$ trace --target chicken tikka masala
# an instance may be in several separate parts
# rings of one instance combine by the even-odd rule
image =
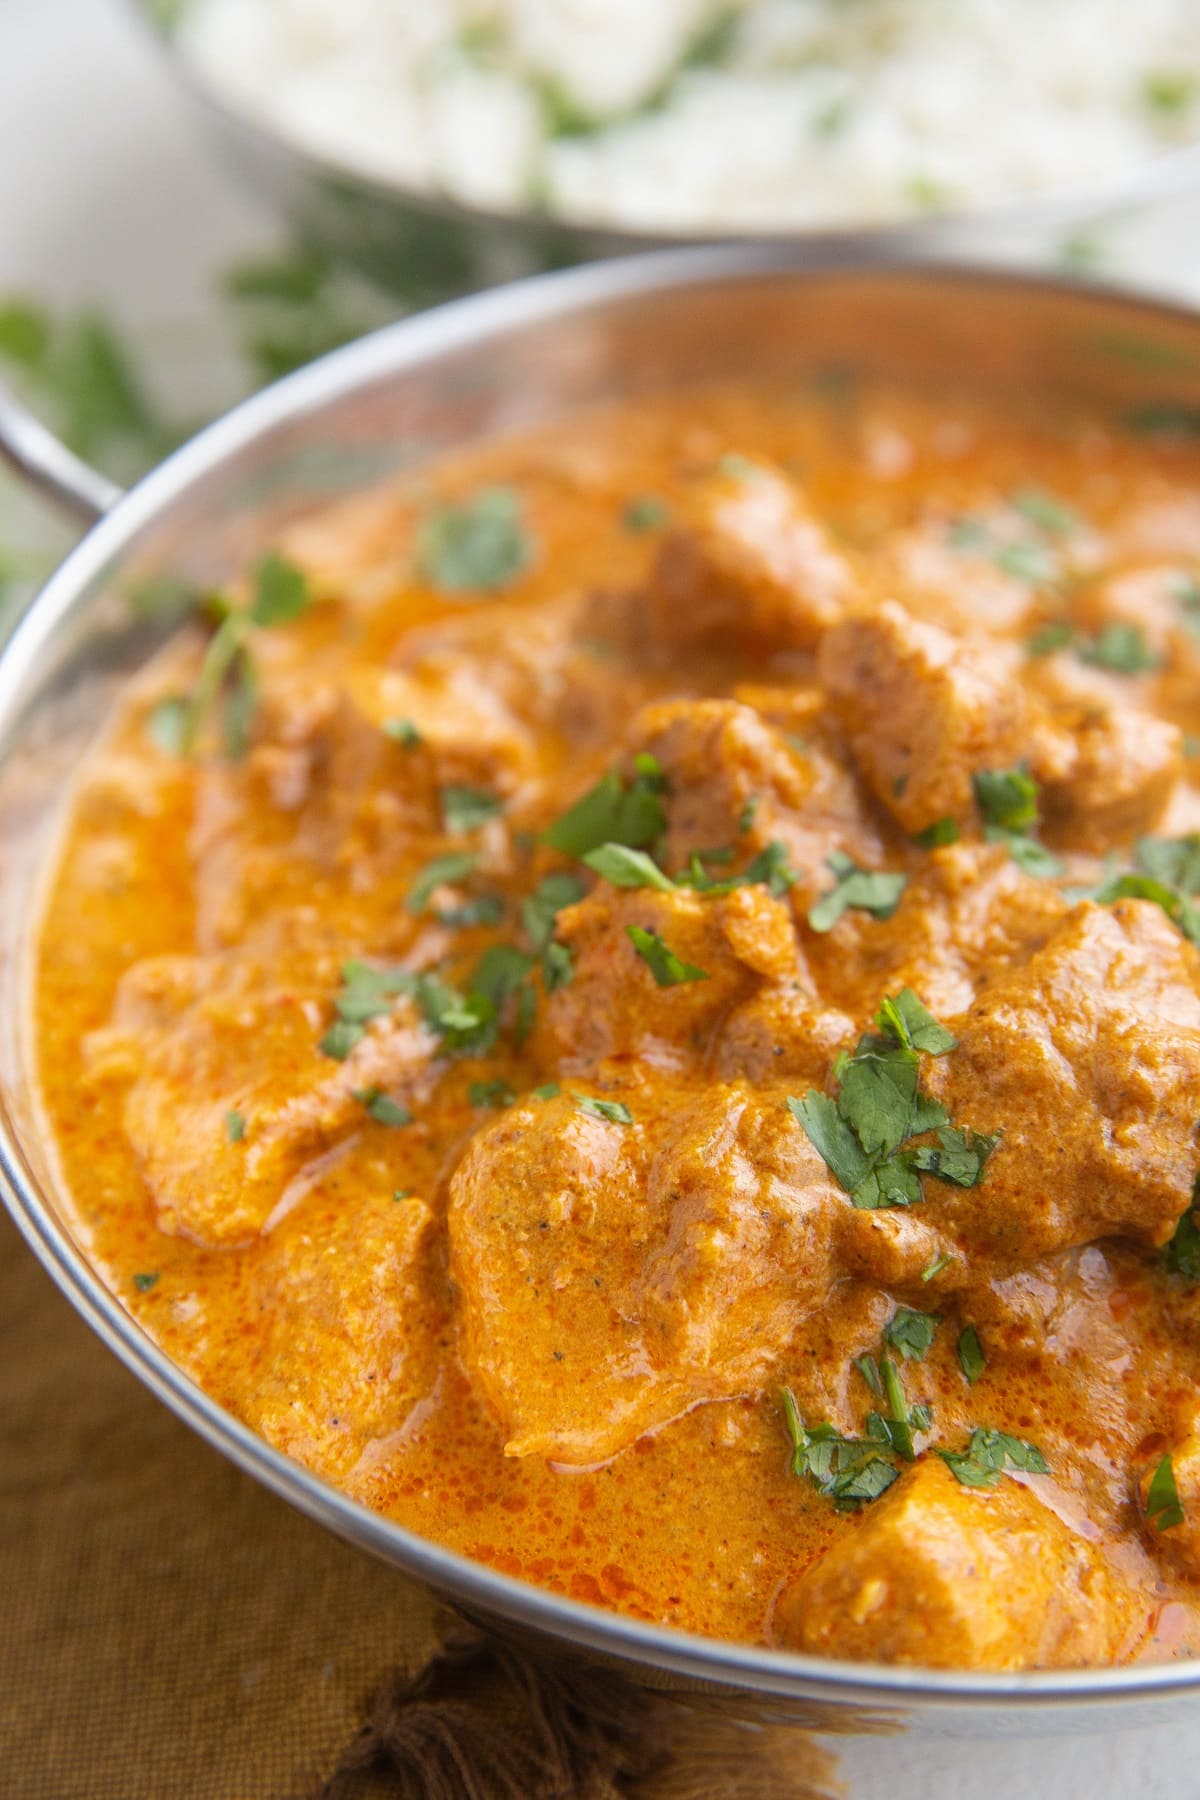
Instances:
[[[290,529],[237,587],[198,597],[193,618],[134,680],[81,772],[39,932],[34,1000],[43,1100],[76,1230],[110,1287],[169,1355],[266,1440],[370,1507],[495,1569],[647,1620],[830,1656],[986,1670],[1106,1665],[1200,1650],[1200,888],[1200,457],[1127,423],[839,378],[771,390],[729,386],[626,403],[461,454]]]

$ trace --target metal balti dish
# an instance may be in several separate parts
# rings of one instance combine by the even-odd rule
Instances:
[[[1200,1701],[1200,1661],[1081,1672],[988,1675],[839,1663],[695,1637],[573,1602],[476,1565],[364,1509],[266,1445],[214,1403],[156,1348],[89,1267],[56,1202],[52,1156],[37,1111],[27,1007],[27,924],[35,916],[70,776],[104,718],[115,686],[163,633],[137,603],[168,575],[217,581],[267,547],[281,522],[400,464],[599,400],[725,375],[792,385],[856,365],[870,375],[1033,392],[1049,407],[1080,402],[1111,414],[1157,401],[1200,410],[1200,314],[1068,285],[927,268],[864,271],[798,268],[775,253],[725,250],[685,252],[590,267],[511,287],[393,326],[290,377],[210,427],[108,510],[31,605],[0,655],[0,909],[5,939],[0,965],[0,1181],[17,1224],[56,1282],[110,1348],[190,1426],[284,1500],[493,1625],[607,1659],[637,1678],[723,1695],[727,1706],[842,1730],[917,1727],[928,1733],[994,1735],[1163,1721]],[[109,492],[35,429],[14,446],[20,416],[0,402],[0,443],[83,512],[99,513]]]
[[[406,186],[315,151],[225,95],[177,46],[170,21],[179,8],[154,0],[132,1],[165,52],[168,65],[210,134],[229,158],[302,231],[418,305],[518,276],[600,258],[698,242],[698,234],[641,231],[533,210],[502,211],[473,207],[432,190]],[[774,232],[727,230],[702,233],[703,241],[751,241],[848,261],[954,253],[985,254],[1000,240],[1047,244],[1096,217],[1160,202],[1200,185],[1200,142],[1162,150],[1137,162],[1118,178],[1081,188],[1057,190],[963,211],[882,224]]]

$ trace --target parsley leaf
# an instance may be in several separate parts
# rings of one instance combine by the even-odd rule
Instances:
[[[682,959],[668,947],[657,933],[635,925],[628,925],[625,930],[636,952],[646,963],[659,987],[678,985],[694,981],[711,979],[708,972]]]
[[[502,811],[503,803],[497,796],[489,792],[464,785],[450,785],[440,791],[440,803],[444,828],[448,833],[459,835],[475,830]]]
[[[534,553],[533,541],[523,522],[520,503],[515,493],[505,488],[484,489],[467,501],[439,506],[427,515],[418,534],[417,551],[418,567],[423,578],[443,592],[493,591],[508,585],[531,563]]]
[[[843,853],[834,851],[825,861],[835,876],[835,885],[811,906],[807,915],[810,928],[821,934],[829,932],[848,909],[865,911],[884,921],[894,915],[907,882],[907,875],[903,873],[875,872],[862,869]]]
[[[587,1115],[608,1123],[626,1126],[633,1124],[633,1115],[623,1103],[607,1101],[577,1094],[572,1094],[578,1109]]]
[[[645,852],[616,843],[609,843],[585,854],[581,859],[587,866],[618,888],[629,889],[650,888],[665,892],[675,892],[676,885]]]
[[[1162,1457],[1155,1469],[1147,1489],[1145,1507],[1147,1520],[1156,1531],[1171,1529],[1184,1523],[1186,1515],[1178,1491],[1170,1453]]]
[[[661,836],[667,824],[660,797],[664,784],[660,770],[652,758],[645,758],[627,786],[616,771],[611,771],[554,822],[544,834],[543,842],[566,855],[581,858],[596,850],[613,844],[633,848],[643,847]]]
[[[1038,1473],[1049,1473],[1049,1466],[1042,1452],[1035,1446],[1001,1431],[977,1428],[972,1433],[966,1450],[955,1452],[939,1449],[935,1450],[962,1485],[973,1488],[990,1488],[996,1486],[1006,1468]]]
[[[901,1306],[884,1330],[885,1341],[901,1354],[904,1360],[923,1360],[931,1347],[937,1327],[942,1322],[939,1315],[924,1313]]]

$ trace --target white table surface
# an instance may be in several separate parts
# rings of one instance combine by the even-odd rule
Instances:
[[[239,256],[279,241],[275,218],[212,156],[123,0],[0,0],[0,298],[23,290],[57,307],[99,301],[132,326],[134,339],[153,340],[169,322],[196,321],[211,341],[175,373],[182,405],[200,413],[221,403],[229,378],[212,301],[212,273]],[[835,1745],[850,1800],[1154,1800],[1195,1800],[1200,1794],[1200,1707],[1193,1723],[1079,1739],[1008,1739],[989,1744],[942,1741],[931,1745],[910,1738],[859,1740]],[[1117,272],[1168,291],[1200,296],[1200,203],[1188,201],[1151,220],[1104,233]]]

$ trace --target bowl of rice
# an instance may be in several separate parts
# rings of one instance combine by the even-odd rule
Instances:
[[[442,287],[501,276],[548,262],[685,240],[802,238],[870,249],[925,247],[931,238],[1031,224],[1063,229],[1095,211],[1146,199],[1200,179],[1200,9],[1193,0],[816,0],[169,0],[141,0],[169,43],[175,67],[228,141],[308,229],[405,283],[420,266]]]

